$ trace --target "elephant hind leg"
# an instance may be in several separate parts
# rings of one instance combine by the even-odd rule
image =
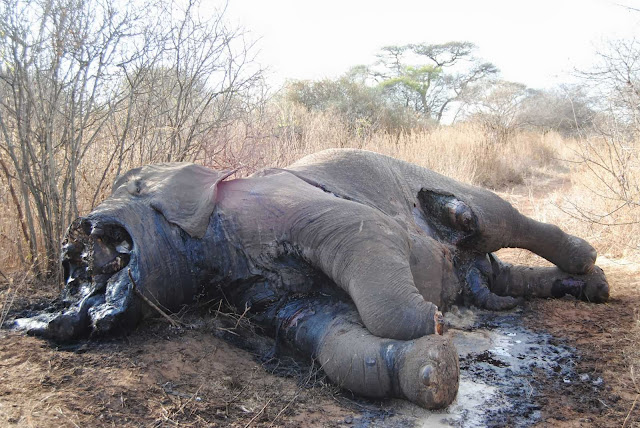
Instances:
[[[501,248],[514,247],[527,249],[550,261],[564,271],[574,274],[584,274],[589,272],[595,264],[597,254],[593,247],[582,239],[565,233],[559,227],[534,220],[521,214],[511,204],[489,191],[476,189],[465,198],[426,189],[421,189],[418,194],[420,206],[430,230],[435,230],[440,238],[456,245],[484,253],[494,252]]]
[[[451,341],[441,336],[432,335],[406,341],[386,339],[372,335],[364,326],[354,305],[324,297],[306,297],[291,300],[279,310],[276,317],[280,330],[280,336],[291,346],[316,358],[329,378],[335,383],[358,394],[370,397],[394,397],[407,399],[423,407],[431,409],[447,407],[454,399],[458,388],[459,369],[457,353]]]
[[[468,306],[473,305],[485,309],[495,311],[507,310],[516,307],[521,300],[507,295],[498,295],[493,291],[492,286],[497,270],[499,266],[497,262],[493,264],[493,260],[485,254],[476,254],[466,259],[459,260],[458,265],[459,274],[463,284],[463,291],[464,303]]]
[[[492,264],[496,273],[491,285],[491,292],[504,296],[552,298],[559,298],[567,295],[571,295],[579,299],[595,303],[607,302],[609,298],[609,286],[604,273],[599,267],[595,266],[586,274],[570,274],[556,267],[534,267],[514,265],[500,261],[492,255]]]
[[[597,255],[596,250],[586,241],[578,237],[566,233],[557,226],[537,221],[521,215],[523,227],[517,231],[506,246],[524,248],[529,250],[549,261],[565,272],[573,274],[587,274],[594,268]]]
[[[512,296],[499,295],[493,292],[490,288],[490,282],[488,277],[476,267],[472,267],[467,272],[465,278],[465,296],[470,303],[484,309],[495,311],[507,310],[516,307],[520,302]]]

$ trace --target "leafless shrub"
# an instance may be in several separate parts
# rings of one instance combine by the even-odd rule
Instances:
[[[592,93],[597,95],[599,115],[594,123],[595,135],[582,137],[575,148],[573,166],[576,172],[576,180],[591,196],[587,201],[567,198],[565,212],[587,223],[605,228],[615,238],[611,240],[612,249],[618,254],[639,253],[640,243],[636,238],[640,227],[640,46],[636,40],[621,40],[610,42],[598,52],[599,62],[590,70],[581,72],[580,76],[591,86]]]
[[[465,111],[468,120],[479,123],[485,131],[487,145],[504,144],[515,135],[518,130],[524,126],[522,105],[530,94],[530,92],[525,85],[506,81],[490,81],[476,87],[473,93],[468,95]]]
[[[107,0],[47,0],[39,2],[26,0],[1,0],[0,8],[0,146],[1,174],[5,180],[22,234],[16,241],[18,252],[26,246],[28,264],[34,261],[36,274],[50,274],[58,272],[59,241],[66,227],[79,213],[89,210],[103,197],[114,177],[127,168],[148,162],[195,159],[201,155],[204,143],[215,139],[216,133],[246,109],[243,99],[260,78],[261,70],[253,64],[252,44],[246,43],[243,32],[225,24],[223,9],[203,19],[197,0],[188,1],[181,10],[176,3],[160,0],[141,0],[125,4]],[[91,193],[85,194],[82,188],[92,188]]]

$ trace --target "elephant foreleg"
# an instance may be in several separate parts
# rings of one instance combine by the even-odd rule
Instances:
[[[295,348],[316,358],[329,378],[335,383],[358,394],[370,397],[394,397],[407,399],[426,408],[441,408],[450,404],[457,395],[459,370],[457,353],[451,341],[439,335],[432,335],[408,341],[385,339],[372,335],[364,326],[354,305],[325,297],[303,297],[292,299],[278,309],[275,319],[280,339]]]
[[[366,328],[376,336],[404,340],[418,338],[436,331],[435,319],[439,312],[436,305],[425,300],[416,287],[409,262],[411,244],[407,232],[397,223],[371,208],[333,197],[322,211],[313,205],[299,211],[291,232],[293,241],[309,263],[323,272],[351,297]]]
[[[513,265],[498,260],[495,256],[491,256],[495,274],[491,286],[491,291],[502,296],[511,296],[528,298],[533,297],[545,298],[550,297],[558,298],[567,295],[571,295],[582,300],[598,303],[605,302],[609,299],[609,287],[603,271],[596,266],[587,274],[578,275],[565,272],[556,267],[534,267]]]

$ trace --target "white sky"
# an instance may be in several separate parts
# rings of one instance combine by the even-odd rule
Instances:
[[[336,78],[354,65],[372,63],[378,48],[387,45],[413,43],[441,43],[449,41],[471,41],[479,47],[478,56],[495,64],[501,71],[501,78],[524,83],[533,88],[542,88],[569,81],[574,68],[587,68],[593,61],[593,53],[606,39],[640,37],[640,0],[454,0],[321,0],[229,0],[227,19],[246,28],[258,42],[260,63],[271,71],[269,82],[279,86],[286,78],[305,79]],[[625,5],[639,10],[633,11],[619,5]]]

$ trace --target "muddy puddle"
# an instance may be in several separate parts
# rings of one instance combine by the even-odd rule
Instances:
[[[551,381],[563,386],[569,386],[574,383],[588,384],[589,388],[600,389],[603,382],[601,378],[593,378],[586,374],[580,374],[575,369],[579,357],[575,350],[548,334],[531,331],[522,325],[521,310],[505,313],[494,313],[477,310],[462,309],[452,311],[445,318],[451,336],[458,350],[461,371],[459,392],[456,400],[446,409],[440,412],[429,412],[408,404],[394,402],[394,413],[392,417],[386,416],[384,421],[363,420],[361,426],[473,427],[506,426],[526,427],[540,421],[545,398],[539,393],[542,381]]]
[[[541,404],[536,399],[536,378],[541,376],[562,378],[563,383],[579,381],[574,369],[577,357],[574,350],[559,343],[550,335],[531,331],[522,326],[520,317],[518,313],[498,314],[465,310],[448,316],[448,320],[452,327],[450,333],[459,353],[461,373],[459,394],[456,401],[444,412],[431,414],[426,417],[424,426],[453,426],[476,427],[496,425],[525,426],[532,424],[540,419]]]

